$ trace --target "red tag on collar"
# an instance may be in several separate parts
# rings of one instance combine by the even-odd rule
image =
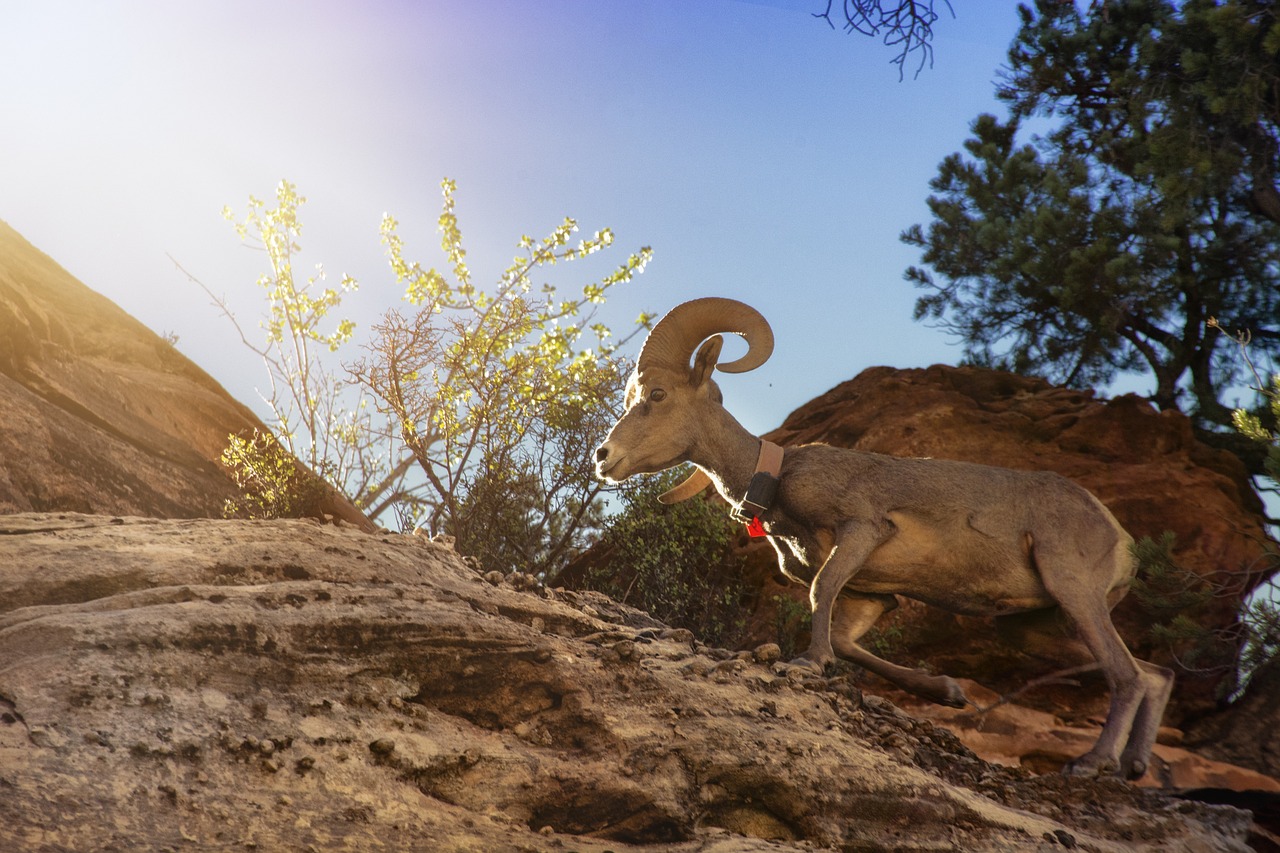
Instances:
[[[763,537],[767,535],[762,523],[759,518],[753,516],[750,522],[746,524],[747,533],[754,538]]]

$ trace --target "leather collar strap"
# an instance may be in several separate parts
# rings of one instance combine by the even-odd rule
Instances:
[[[779,479],[784,452],[782,447],[762,438],[755,473],[767,473],[775,479]]]
[[[778,445],[762,439],[754,473],[746,493],[739,506],[734,510],[734,515],[740,520],[749,522],[756,519],[770,508],[775,500],[780,480],[781,467],[783,458],[783,449]]]
[[[768,494],[766,504],[756,504],[760,512],[768,509],[771,504],[780,474],[783,452],[781,447],[771,442],[761,440],[755,471],[756,474],[766,474],[774,480],[773,490]],[[659,496],[658,500],[664,504],[671,504],[690,499],[712,484],[710,476],[696,467],[688,478],[673,488]],[[749,488],[746,497],[752,498],[752,489]],[[735,509],[733,514],[740,515],[739,511]]]

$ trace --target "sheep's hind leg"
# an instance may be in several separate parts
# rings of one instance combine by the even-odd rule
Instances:
[[[901,666],[883,660],[856,643],[882,615],[898,606],[897,599],[891,595],[870,595],[845,592],[838,597],[833,610],[832,645],[837,655],[858,665],[903,689],[937,704],[959,708],[968,704],[968,700],[958,683],[946,676],[935,676],[916,669]]]
[[[1142,680],[1146,688],[1144,698],[1135,718],[1128,740],[1120,759],[1120,772],[1125,778],[1137,780],[1147,772],[1151,753],[1165,709],[1174,687],[1174,674],[1170,669],[1138,659],[1137,663],[1142,672]]]
[[[1105,677],[1111,696],[1110,707],[1103,727],[1095,746],[1062,769],[1068,775],[1099,775],[1145,771],[1149,755],[1148,735],[1153,742],[1155,732],[1150,719],[1153,711],[1163,712],[1163,703],[1155,696],[1148,705],[1148,690],[1155,678],[1139,667],[1112,623],[1107,599],[1101,583],[1090,585],[1088,571],[1073,573],[1066,570],[1071,564],[1036,542],[1035,556],[1046,589],[1074,624],[1080,639],[1093,655]],[[1149,710],[1138,725],[1138,738],[1131,736],[1144,705]],[[1121,760],[1122,745],[1126,753],[1124,766]]]

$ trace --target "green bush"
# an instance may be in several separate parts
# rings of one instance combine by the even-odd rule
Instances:
[[[1230,673],[1223,683],[1223,697],[1241,691],[1254,672],[1275,658],[1280,649],[1280,608],[1273,602],[1257,596],[1247,597],[1239,603],[1236,621],[1229,627],[1215,630],[1206,627],[1200,613],[1216,599],[1241,596],[1242,578],[1236,573],[1205,577],[1179,565],[1172,553],[1177,541],[1173,532],[1167,531],[1157,540],[1146,536],[1134,543],[1133,552],[1139,561],[1139,571],[1131,589],[1140,606],[1152,620],[1148,638],[1154,645],[1169,650],[1183,671],[1194,673]]]
[[[326,492],[326,486],[323,480],[300,467],[293,455],[272,435],[255,429],[251,437],[247,438],[231,434],[221,460],[241,494],[225,501],[223,511],[225,517],[264,519],[301,517],[314,509]]]
[[[646,612],[669,625],[691,629],[702,641],[712,646],[732,647],[743,640],[752,592],[742,580],[743,558],[731,554],[731,545],[739,527],[714,499],[697,498],[669,506],[658,503],[657,496],[677,483],[688,471],[678,469],[643,479],[637,486],[626,485],[620,493],[622,509],[607,521],[600,543],[609,557],[605,564],[589,571],[582,584]]]
[[[774,625],[776,633],[776,641],[781,650],[782,660],[790,660],[806,649],[799,645],[801,637],[810,633],[812,622],[812,613],[808,605],[793,598],[783,595],[771,596],[771,601],[774,606]]]
[[[411,260],[394,216],[384,215],[379,230],[402,303],[372,325],[359,361],[338,361],[356,340],[354,322],[335,316],[358,282],[344,274],[338,288],[326,287],[323,266],[303,277],[300,209],[306,199],[286,180],[277,185],[275,203],[251,196],[244,216],[223,210],[242,241],[263,251],[268,270],[257,280],[266,298],[262,342],[238,322],[229,305],[192,276],[233,324],[242,342],[262,359],[270,378],[262,397],[271,410],[274,440],[356,504],[372,520],[393,518],[401,531],[420,526],[430,533],[453,535],[460,553],[479,558],[488,569],[548,573],[562,568],[597,532],[605,484],[594,477],[593,453],[613,422],[629,368],[620,350],[651,321],[644,314],[619,338],[596,316],[612,289],[642,273],[653,253],[643,246],[609,271],[597,256],[615,244],[610,228],[579,239],[577,221],[567,217],[543,239],[520,235],[515,258],[491,286],[472,279],[455,203],[456,183],[445,178],[438,230],[447,265],[438,270]],[[294,514],[313,484],[301,481],[268,436],[232,441],[223,460],[245,494],[227,507],[229,513],[253,516]],[[567,291],[556,286],[552,267],[573,264],[591,280]]]

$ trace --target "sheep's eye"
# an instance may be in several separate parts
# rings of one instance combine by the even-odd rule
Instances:
[[[655,388],[649,394],[649,400],[652,402],[660,402],[667,397],[666,391],[660,388]]]

